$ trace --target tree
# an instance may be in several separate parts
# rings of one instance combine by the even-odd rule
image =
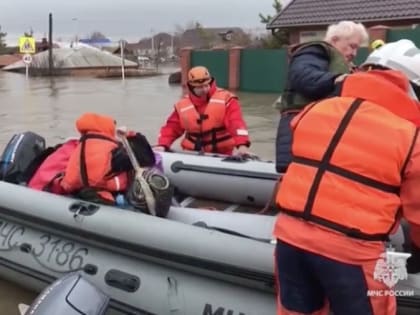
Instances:
[[[180,36],[187,30],[194,29],[201,26],[201,24],[197,21],[192,20],[188,22],[183,26],[178,24],[175,25],[175,34],[176,36]]]
[[[210,31],[205,29],[199,22],[196,22],[195,28],[197,31],[202,43],[200,48],[205,49],[209,49],[213,47],[214,43],[217,39],[217,35],[214,33]]]
[[[33,31],[32,27],[31,27],[28,32],[24,32],[24,36],[27,37],[33,37],[33,35],[34,31]]]
[[[259,15],[261,23],[266,24],[267,24],[272,20],[273,16],[269,15],[264,15],[261,13],[259,13]],[[274,2],[272,6],[275,10],[276,13],[278,13],[282,10],[282,6],[280,0],[274,0]]]
[[[232,44],[245,47],[250,46],[252,42],[252,38],[251,34],[245,33],[241,34],[238,34],[237,37],[232,40]]]
[[[6,46],[5,40],[5,36],[6,38],[7,34],[6,32],[2,32],[1,29],[1,25],[0,27],[0,53],[4,53],[5,50],[7,45]]]
[[[269,35],[262,38],[262,43],[265,48],[280,48],[285,46],[289,44],[289,33],[287,29],[282,29],[280,30],[276,30]],[[260,21],[265,25],[269,23],[274,17],[270,15],[264,15],[261,13],[259,13]],[[272,6],[277,14],[282,10],[282,6],[280,0],[275,0]]]

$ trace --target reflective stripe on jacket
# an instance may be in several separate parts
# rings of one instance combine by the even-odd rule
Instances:
[[[415,122],[420,118],[420,113],[415,102],[407,96],[408,81],[396,71],[371,72],[353,74],[346,79],[337,93],[340,96],[327,99],[307,106],[292,122],[293,135],[292,154],[292,162],[283,178],[277,194],[276,203],[280,210],[289,215],[301,218],[357,238],[368,240],[385,240],[394,227],[400,215],[401,203],[399,192],[402,176],[418,133]]]
[[[182,127],[186,130],[186,134],[181,143],[182,148],[186,150],[190,150],[216,153],[219,150],[233,150],[235,143],[232,137],[226,129],[224,123],[226,106],[231,98],[236,96],[225,90],[217,90],[210,99],[203,114],[199,114],[195,107],[188,97],[184,97],[174,106],[179,115]]]

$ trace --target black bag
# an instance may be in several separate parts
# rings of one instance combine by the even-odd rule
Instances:
[[[0,158],[0,179],[7,182],[18,184],[27,183],[41,163],[45,154],[51,152],[46,152],[46,144],[44,138],[32,132],[28,131],[23,133],[15,134],[6,146]]]
[[[146,137],[140,133],[136,133],[136,134],[127,138],[128,142],[130,145],[138,162],[141,167],[153,167],[156,162],[154,153],[152,148]]]

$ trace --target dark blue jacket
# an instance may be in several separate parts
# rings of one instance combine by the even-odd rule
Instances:
[[[326,50],[321,45],[311,45],[300,50],[293,56],[289,63],[288,82],[290,89],[298,92],[312,100],[322,99],[332,93],[335,85],[334,82],[335,78],[340,75],[329,72],[329,56]],[[291,153],[292,133],[289,125],[291,120],[296,114],[291,113],[287,114],[283,113],[279,123],[276,140],[276,168],[278,172],[284,172],[291,161]]]
[[[311,45],[300,50],[293,56],[289,64],[288,81],[290,88],[302,94],[309,99],[314,100],[328,96],[334,90],[334,79],[341,74],[338,74],[329,72],[329,56],[325,49],[319,45]]]

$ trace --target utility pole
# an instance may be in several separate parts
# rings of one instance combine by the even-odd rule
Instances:
[[[121,58],[121,64],[122,78],[123,82],[125,79],[125,67],[124,56],[125,42],[122,38],[120,41]]]
[[[52,38],[53,30],[53,22],[52,13],[50,13],[49,16],[49,36],[48,40],[49,44],[49,53],[48,57],[49,63],[49,75],[52,76],[53,72],[53,66],[54,68],[53,61],[53,42]]]
[[[74,32],[75,32],[74,43],[74,47],[77,47],[79,39],[78,36],[78,22],[79,22],[78,18],[74,17],[76,18],[72,18],[72,20],[74,23],[75,27]]]
[[[154,37],[154,32],[152,28],[151,30],[151,45],[152,57],[154,57],[155,53]]]
[[[174,38],[175,34],[173,33],[171,33],[171,51],[170,49],[171,55],[171,59],[174,55]]]

